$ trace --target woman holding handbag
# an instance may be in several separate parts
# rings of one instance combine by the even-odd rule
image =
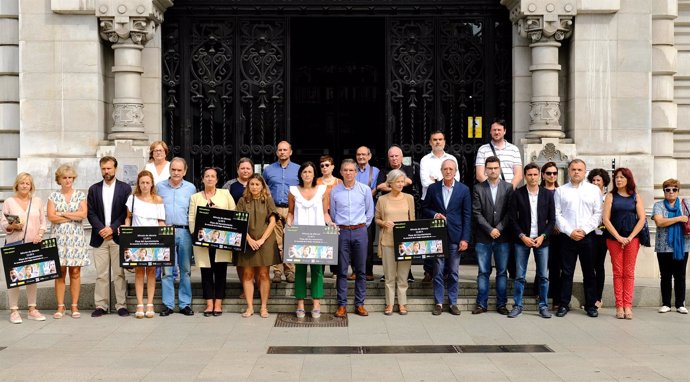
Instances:
[[[35,188],[32,176],[25,171],[16,176],[13,188],[15,195],[6,199],[3,205],[3,212],[0,218],[0,225],[7,234],[6,239],[6,245],[20,244],[26,241],[38,243],[42,240],[46,227],[45,213],[41,199],[33,195]],[[28,309],[28,320],[44,321],[45,317],[36,309],[37,293],[37,284],[26,285]],[[22,320],[18,308],[18,303],[20,294],[19,287],[8,289],[8,296],[10,312],[9,321],[14,324],[21,324]],[[12,224],[8,220],[9,215],[17,218]]]
[[[642,199],[636,192],[636,187],[632,172],[627,168],[620,168],[614,170],[614,190],[605,197],[602,219],[607,231],[608,236],[606,242],[610,254],[613,272],[613,278],[616,312],[616,318],[623,319],[633,319],[632,307],[634,288],[634,276],[636,259],[640,245],[640,240],[637,236],[645,226],[646,218]]]
[[[658,309],[659,313],[671,312],[671,302],[672,280],[675,293],[675,308],[678,313],[687,314],[689,310],[684,306],[686,285],[686,269],[690,244],[690,236],[684,235],[684,228],[688,221],[688,202],[679,198],[680,182],[675,179],[668,179],[661,184],[664,192],[664,200],[654,203],[652,218],[655,222],[657,227],[656,232],[655,251],[657,255],[661,277],[660,284],[662,299],[662,306]]]

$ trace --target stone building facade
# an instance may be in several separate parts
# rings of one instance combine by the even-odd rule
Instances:
[[[690,21],[690,0],[500,0],[512,22],[512,142],[519,144],[525,161],[552,159],[564,162],[575,157],[586,159],[589,168],[631,167],[648,209],[662,196],[661,183],[671,177],[690,183],[690,128],[684,122],[690,115],[690,58]],[[9,195],[17,171],[32,172],[41,193],[56,189],[52,174],[59,163],[74,163],[80,175],[75,186],[84,189],[99,178],[97,157],[115,150],[132,163],[144,163],[148,142],[163,137],[164,111],[161,24],[165,23],[165,11],[175,6],[173,0],[1,0],[0,5],[0,200]],[[638,269],[642,274],[653,275],[657,272],[654,254],[647,249],[639,256]],[[439,6],[452,6],[453,1],[428,1]],[[365,0],[352,1],[360,6]]]

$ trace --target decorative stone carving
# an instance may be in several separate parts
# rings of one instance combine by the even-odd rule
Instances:
[[[557,41],[562,41],[567,38],[572,34],[573,20],[573,16],[558,16],[557,21],[546,21],[545,16],[530,16],[519,20],[517,23],[519,32],[522,37],[529,39],[532,44],[538,42],[543,38],[552,38]]]
[[[114,104],[113,118],[115,126],[132,127],[144,127],[144,121],[143,104]]]
[[[568,155],[566,155],[556,148],[555,143],[546,143],[543,150],[539,151],[538,155],[531,155],[531,162],[538,163],[554,162],[559,163],[563,163],[569,161]]]
[[[551,125],[553,124],[558,125],[561,114],[558,102],[530,102],[531,109],[529,114],[531,119],[531,125],[540,124],[544,124]]]
[[[153,20],[149,20],[142,18],[132,18],[126,17],[124,18],[118,18],[118,20],[106,18],[101,18],[100,25],[100,33],[102,38],[112,43],[124,42],[129,39],[136,44],[145,45],[148,41],[152,39],[155,33],[156,24]]]

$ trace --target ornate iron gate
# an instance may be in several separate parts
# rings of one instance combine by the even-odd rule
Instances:
[[[225,179],[234,177],[236,159],[247,155],[257,163],[271,163],[277,141],[290,138],[290,49],[289,44],[290,24],[294,16],[317,15],[324,17],[368,16],[380,18],[386,24],[387,84],[387,123],[386,145],[398,144],[417,162],[428,150],[428,134],[436,129],[446,132],[447,151],[461,158],[464,182],[471,184],[474,153],[489,138],[486,132],[481,139],[468,137],[467,116],[483,116],[486,126],[493,116],[511,120],[511,27],[507,10],[495,0],[455,1],[401,1],[393,6],[387,1],[355,0],[345,6],[342,1],[266,1],[178,0],[167,12],[162,31],[163,56],[164,137],[169,143],[174,155],[185,157],[190,165],[187,177],[198,183],[201,170],[207,166],[216,166],[226,170]]]

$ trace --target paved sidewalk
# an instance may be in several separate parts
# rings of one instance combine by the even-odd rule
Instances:
[[[601,309],[599,318],[589,318],[580,310],[574,310],[563,318],[542,319],[532,311],[512,320],[492,312],[475,316],[464,313],[459,318],[446,313],[437,317],[427,313],[412,313],[407,316],[375,314],[363,318],[351,314],[348,328],[274,328],[275,314],[266,320],[256,316],[244,320],[237,314],[206,318],[199,314],[189,318],[178,314],[140,320],[109,315],[95,320],[86,314],[80,319],[65,318],[43,322],[24,321],[20,326],[7,323],[7,311],[0,311],[0,346],[7,346],[0,353],[1,381],[129,381],[188,380],[325,381],[560,381],[638,380],[643,381],[690,380],[690,316],[676,313],[659,314],[653,308],[637,308],[634,320],[616,320],[613,309]],[[266,355],[268,346],[435,345],[546,344],[554,353],[337,355]]]

